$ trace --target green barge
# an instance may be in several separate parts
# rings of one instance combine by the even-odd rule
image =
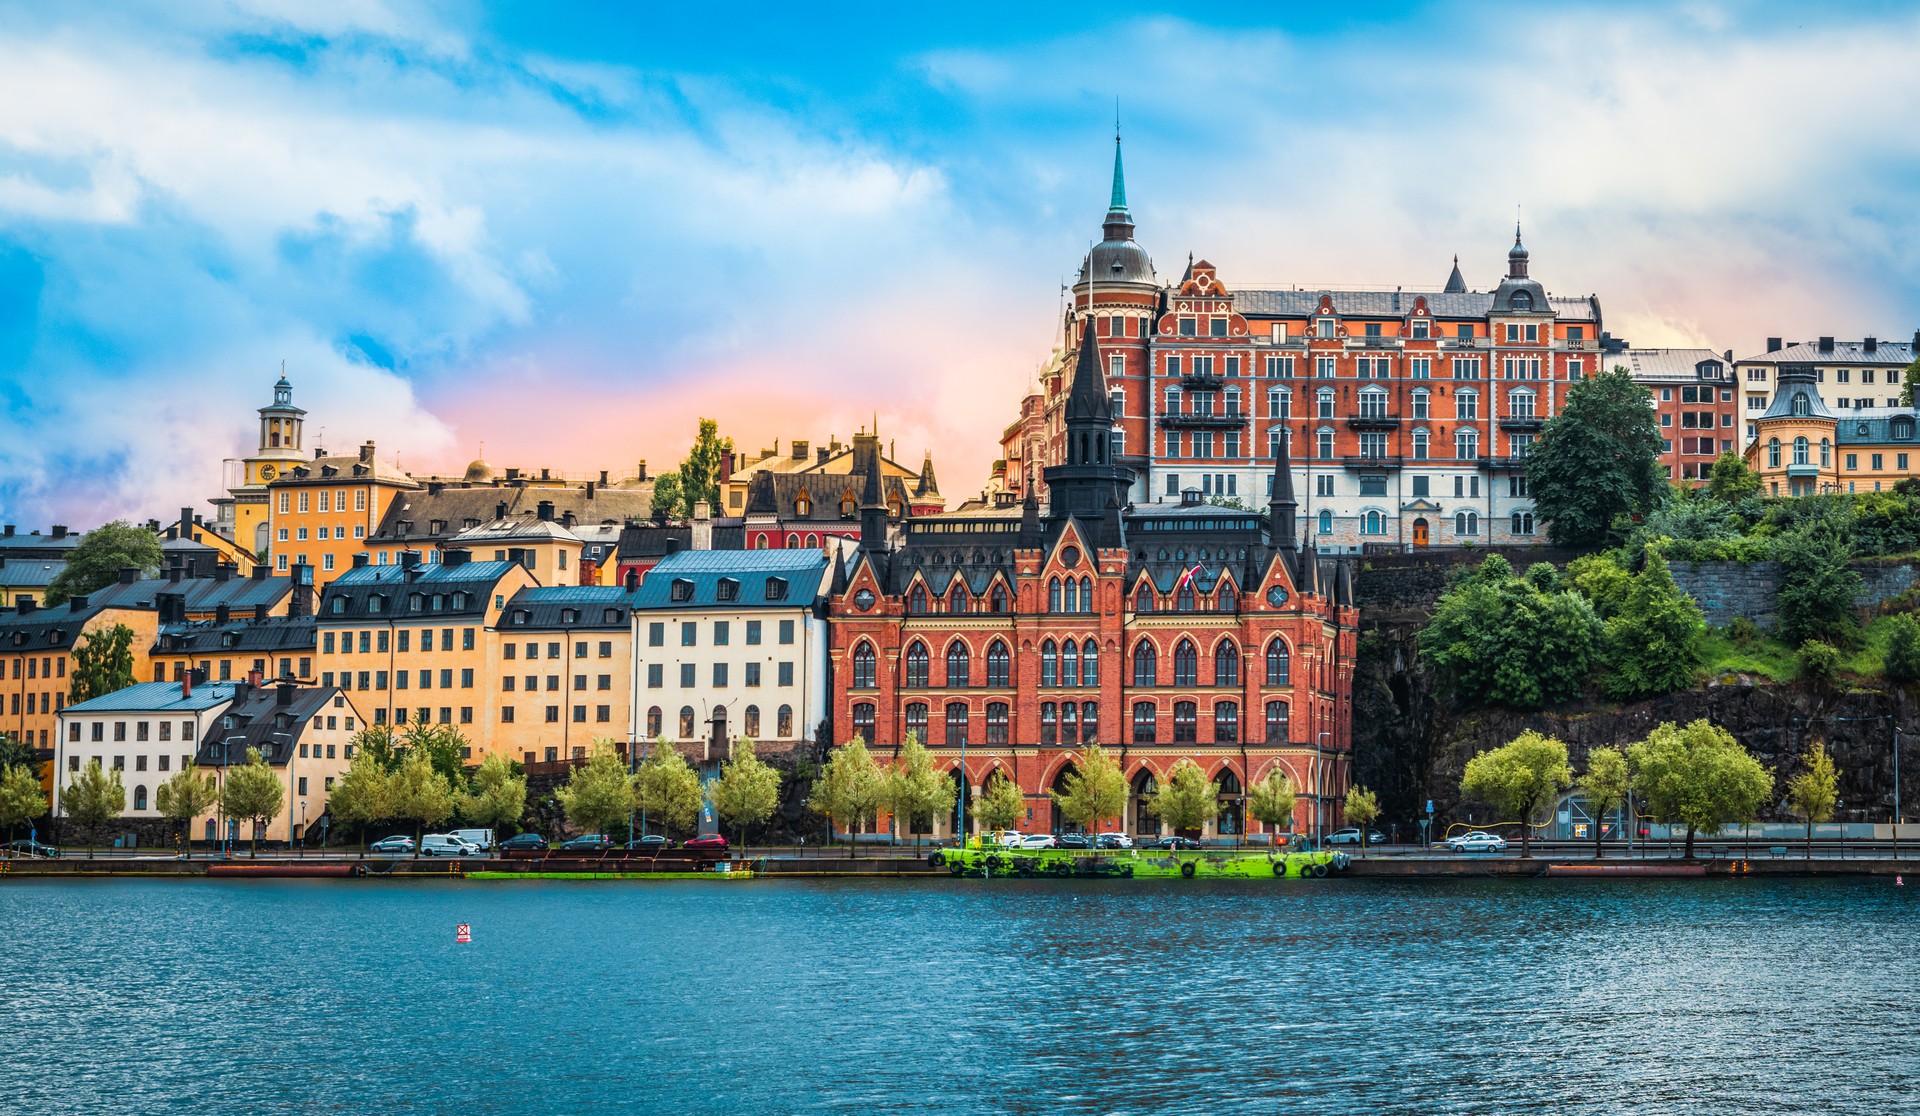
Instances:
[[[935,850],[927,859],[935,868],[944,867],[954,877],[990,878],[994,876],[1080,878],[1245,879],[1318,878],[1345,871],[1350,861],[1345,853],[1322,850],[1206,850],[1178,851],[1154,849],[1026,849],[971,845],[964,848]]]

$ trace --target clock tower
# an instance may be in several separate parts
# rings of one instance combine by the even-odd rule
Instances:
[[[259,442],[254,454],[243,459],[240,484],[230,490],[234,505],[234,542],[253,550],[257,555],[269,549],[268,527],[269,513],[267,485],[287,470],[306,460],[303,441],[304,410],[293,405],[291,384],[283,374],[274,386],[272,404],[259,409]]]

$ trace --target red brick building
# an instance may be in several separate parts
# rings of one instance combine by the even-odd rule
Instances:
[[[1243,790],[1279,767],[1300,793],[1294,828],[1333,827],[1346,786],[1356,622],[1349,564],[1300,545],[1288,464],[1282,458],[1266,514],[1199,502],[1128,506],[1134,471],[1115,459],[1115,412],[1106,385],[1104,354],[1090,331],[1076,330],[1079,346],[1070,390],[1061,408],[1059,461],[1045,469],[1047,510],[1032,491],[1018,504],[906,519],[890,532],[890,511],[872,458],[859,462],[861,550],[836,576],[830,601],[833,744],[863,737],[883,757],[916,732],[953,778],[962,770],[969,802],[996,770],[1015,780],[1029,798],[1022,830],[1047,833],[1068,827],[1049,799],[1089,743],[1100,743],[1119,759],[1133,791],[1122,823],[1132,833],[1160,832],[1140,802],[1180,757],[1192,758],[1221,788],[1222,812],[1210,835],[1247,832]]]
[[[1731,357],[1705,349],[1629,349],[1606,355],[1605,368],[1624,367],[1634,382],[1649,391],[1663,443],[1660,462],[1669,480],[1697,487],[1709,479],[1714,460],[1722,453],[1745,448],[1738,422],[1738,402]]]

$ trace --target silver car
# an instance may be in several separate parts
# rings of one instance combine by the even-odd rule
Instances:
[[[1475,831],[1449,838],[1446,842],[1447,849],[1457,852],[1489,852],[1496,853],[1505,852],[1508,841],[1496,835],[1481,831]]]

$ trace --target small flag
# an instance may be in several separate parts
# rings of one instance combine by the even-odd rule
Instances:
[[[1202,565],[1197,564],[1185,570],[1173,588],[1173,592],[1176,594],[1200,573],[1205,572]]]

